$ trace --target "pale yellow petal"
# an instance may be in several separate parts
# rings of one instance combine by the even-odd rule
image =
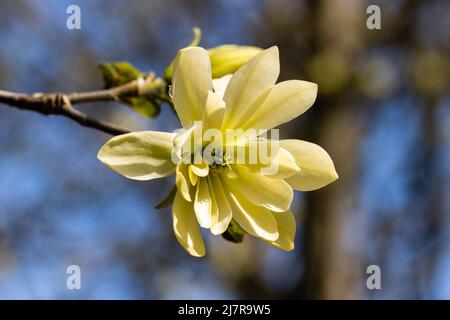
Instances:
[[[210,230],[212,230],[213,226],[217,223],[219,214],[219,209],[214,190],[212,186],[211,177],[213,176],[211,175],[207,177],[208,180],[209,192],[211,199],[211,226]]]
[[[208,183],[206,178],[199,178],[197,185],[195,198],[194,209],[198,222],[202,228],[210,228],[212,220],[211,215],[211,208],[212,204]]]
[[[275,178],[279,178],[284,179],[288,177],[292,176],[298,173],[300,169],[296,163],[294,158],[290,152],[285,149],[280,147],[279,151],[270,164],[269,167],[273,167],[278,168],[274,174],[270,174],[271,170],[262,171],[263,174],[267,173],[270,177]]]
[[[253,103],[263,91],[273,86],[278,78],[280,69],[279,62],[279,55],[278,48],[275,46],[261,52],[236,71],[229,82],[224,95],[224,100],[226,104],[224,123],[225,128],[233,128],[235,123],[243,116]]]
[[[232,76],[232,74],[229,74],[222,77],[221,78],[213,79],[213,86],[215,94],[222,99],[223,99],[224,94],[230,80]]]
[[[247,121],[254,115],[255,110],[257,110],[264,102],[270,94],[272,92],[273,86],[271,86],[266,89],[259,94],[259,95],[252,103],[242,115],[238,118],[233,119],[233,121],[228,121],[227,124],[231,127],[237,129],[241,129],[245,131],[244,126]],[[253,129],[254,132],[258,132],[257,130]],[[248,129],[252,130],[252,127]]]
[[[196,185],[198,180],[198,176],[196,175],[192,169],[192,167],[190,164],[188,170],[189,179],[192,185],[194,186]]]
[[[252,153],[259,153],[256,161],[251,161],[249,160],[256,157],[249,156],[247,157],[248,161],[246,165],[251,171],[263,174],[273,178],[279,178],[284,179],[300,172],[300,169],[296,163],[292,154],[285,149],[279,146],[278,142],[272,140],[273,143],[278,143],[276,148],[272,147],[269,139],[266,148],[262,150],[270,150],[268,151],[263,151],[264,156],[261,156],[261,148],[256,151],[249,146],[236,148],[239,152],[242,148],[246,149],[242,152]],[[260,148],[265,142],[259,143]]]
[[[190,159],[192,153],[194,149],[193,144],[193,136],[195,131],[199,129],[197,123],[188,127],[177,130],[174,136],[173,142],[174,148],[177,152],[179,160]]]
[[[288,211],[279,213],[273,213],[273,215],[276,220],[279,234],[279,238],[275,241],[269,242],[271,244],[281,249],[286,251],[290,251],[294,249],[294,243],[296,228],[296,224],[294,216],[292,212],[289,209]]]
[[[184,247],[187,252],[193,256],[200,257],[205,255],[205,247],[195,215],[192,204],[186,201],[178,191],[174,200],[172,213],[173,215],[173,226],[174,232],[179,243]]]
[[[196,121],[194,124],[186,128],[177,131],[177,132],[174,136],[174,143],[173,162],[178,163],[182,161],[186,164],[190,164],[194,159],[194,162],[198,161],[200,164],[202,161],[202,156],[201,152],[202,148],[202,126],[201,121]],[[193,153],[195,155],[193,158]]]
[[[201,120],[202,111],[201,109],[204,104],[208,90],[212,90],[212,83],[211,66],[208,52],[204,49],[200,47],[189,47],[180,50],[175,58],[173,67],[172,88],[172,92],[174,107],[183,126],[184,127],[190,126],[196,120]]]
[[[297,164],[301,169],[299,173],[289,178],[285,179],[294,189],[302,191],[309,191],[318,189],[323,187],[338,179],[338,176],[332,160],[326,151],[321,147],[312,143],[300,140],[281,140],[280,142],[281,146],[289,151],[294,157]]]
[[[209,171],[209,166],[207,162],[202,159],[202,162],[199,164],[191,164],[190,166],[190,170],[196,175],[200,177],[205,177],[208,175]]]
[[[262,238],[269,241],[275,241],[279,236],[276,221],[271,211],[263,207],[255,205],[246,199],[246,197],[239,192],[234,186],[234,180],[229,180],[225,177],[221,180],[226,182],[226,191],[228,194],[229,202],[233,213],[233,217],[245,231],[254,236]]]
[[[114,137],[107,142],[98,152],[98,159],[110,168],[120,174],[131,179],[140,180],[147,180],[164,177],[173,173],[175,169],[175,165],[171,159],[171,154],[173,147],[173,134],[169,133],[152,131],[143,131],[141,132],[135,132]]]
[[[182,195],[185,200],[191,202],[190,189],[189,183],[188,180],[189,176],[188,169],[188,165],[184,164],[185,163],[181,163],[177,165],[176,172],[176,184],[178,192]]]
[[[283,212],[288,210],[292,201],[293,195],[293,190],[284,180],[277,178],[272,178],[252,171],[241,165],[233,166],[233,167],[237,174],[237,178],[233,180],[234,187],[249,200],[249,201],[258,206],[262,206],[272,211],[279,212]]]
[[[312,106],[317,96],[317,85],[311,82],[296,80],[291,80],[279,83],[273,87],[269,94],[265,93],[266,97],[259,102],[260,104],[255,103],[251,108],[250,112],[244,117],[246,121],[241,127],[245,129],[261,129],[268,130],[287,122],[299,116]]]
[[[223,118],[225,110],[225,104],[221,97],[220,97],[215,93],[209,90],[208,93],[205,105],[203,112],[203,130],[211,129],[209,128],[220,130],[222,125]]]
[[[210,187],[211,198],[213,199],[214,207],[212,211],[214,213],[214,217],[211,229],[212,234],[217,235],[221,234],[226,231],[230,222],[232,218],[232,213],[231,208],[225,194],[221,181],[217,175],[209,175]]]

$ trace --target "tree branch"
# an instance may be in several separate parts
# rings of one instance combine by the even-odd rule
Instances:
[[[109,89],[93,91],[84,92],[76,93],[70,93],[66,95],[72,104],[77,104],[93,102],[104,101],[119,101],[120,97],[127,96],[139,95],[138,81],[131,81],[131,82],[115,87]]]
[[[84,113],[74,108],[73,105],[77,104],[102,101],[120,101],[120,98],[126,96],[136,96],[142,94],[141,89],[145,84],[136,80],[113,88],[102,90],[73,93],[51,93],[47,94],[41,93],[36,93],[31,95],[27,94],[0,90],[0,102],[9,106],[24,110],[31,110],[46,115],[61,115],[73,120],[83,126],[95,129],[113,135],[118,135],[131,132],[131,130],[120,127],[110,123],[101,121],[90,117]]]

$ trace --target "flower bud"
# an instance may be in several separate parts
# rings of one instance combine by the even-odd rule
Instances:
[[[208,50],[211,62],[212,72],[213,78],[219,78],[227,74],[232,74],[244,64],[252,58],[257,54],[263,50],[257,47],[251,46],[225,45],[220,45],[222,46],[215,47]]]
[[[208,48],[208,52],[210,57],[212,72],[212,78],[216,79],[221,77],[227,74],[232,74],[244,64],[252,58],[257,54],[263,50],[257,47],[251,46],[227,45],[222,45],[220,46],[209,49]],[[172,73],[172,64],[164,71],[164,78],[169,82],[171,81]]]

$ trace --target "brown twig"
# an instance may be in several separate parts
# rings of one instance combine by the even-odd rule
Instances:
[[[27,94],[0,90],[0,103],[24,110],[31,110],[46,115],[61,115],[71,119],[83,126],[88,127],[107,133],[114,135],[119,135],[132,131],[113,124],[95,119],[90,117],[84,113],[74,108],[72,105],[92,102],[105,101],[119,101],[121,97],[128,96],[139,95],[139,85],[138,81],[133,81],[110,89],[84,92],[70,93],[51,93],[47,94],[41,93],[36,93],[31,95]]]
[[[93,102],[102,101],[119,101],[120,97],[128,95],[138,95],[138,81],[133,81],[122,85],[108,89],[102,90],[84,92],[76,93],[70,93],[66,95],[72,104],[77,104]]]

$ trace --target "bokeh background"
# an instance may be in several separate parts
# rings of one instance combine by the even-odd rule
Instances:
[[[319,83],[319,95],[315,105],[305,114],[282,128],[282,135],[318,143],[331,154],[340,177],[337,182],[319,191],[297,194],[293,207],[299,223],[294,252],[282,252],[250,237],[237,245],[205,233],[208,255],[202,259],[191,258],[178,244],[172,232],[170,208],[156,212],[153,208],[173,186],[173,178],[140,183],[128,180],[107,169],[96,158],[97,150],[110,136],[80,126],[64,118],[45,116],[0,105],[0,298],[5,299],[198,299],[245,298],[450,299],[450,66],[450,2],[445,0],[405,1],[322,0],[318,1],[274,0],[243,0],[63,1],[2,0],[0,6],[0,89],[31,92],[80,91],[101,88],[101,78],[96,65],[103,61],[127,60],[141,69],[161,73],[179,49],[191,41],[192,27],[197,26],[203,30],[202,46],[211,47],[225,43],[246,44],[264,47],[279,45],[281,55],[281,79],[303,79]],[[170,131],[180,126],[177,119],[168,106],[154,119],[141,118],[124,105],[106,103],[83,105],[82,110],[96,117],[138,130],[146,129]],[[82,290],[66,290],[66,267],[72,264],[80,265],[82,273]],[[68,30],[66,9],[71,3],[81,6],[82,30]],[[368,290],[366,268],[372,264],[380,265],[382,278],[382,290]],[[366,8],[371,3],[381,7],[382,30],[368,30]]]

